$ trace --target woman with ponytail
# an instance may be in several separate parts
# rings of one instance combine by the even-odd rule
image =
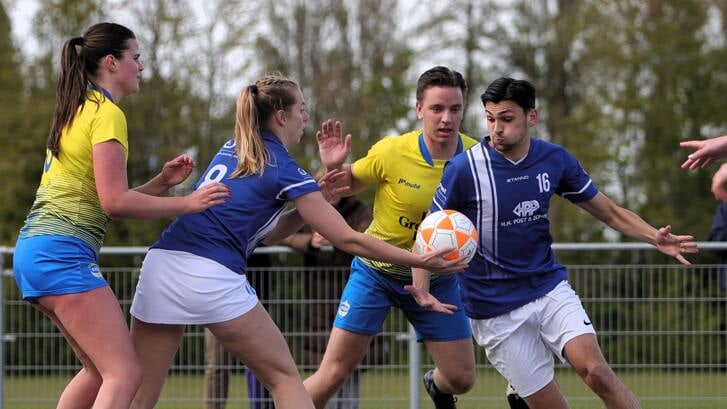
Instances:
[[[133,348],[125,318],[114,294],[101,274],[98,259],[109,218],[145,219],[174,217],[185,213],[198,212],[224,202],[230,192],[223,184],[211,184],[185,197],[163,197],[169,188],[180,183],[188,177],[194,165],[188,156],[182,155],[166,163],[160,174],[136,189],[129,189],[126,168],[128,153],[128,137],[125,116],[117,104],[125,97],[138,92],[143,65],[140,60],[139,45],[133,32],[124,26],[112,23],[100,23],[89,28],[83,36],[70,39],[63,46],[55,112],[46,148],[46,156],[39,188],[15,247],[13,273],[23,298],[48,316],[60,330],[82,364],[82,368],[68,384],[58,400],[57,408],[127,409],[141,381],[141,365]]]
[[[306,391],[284,338],[276,325],[259,302],[245,275],[248,257],[259,243],[274,244],[295,232],[306,222],[342,251],[379,260],[414,266],[430,265],[438,271],[460,271],[465,265],[458,260],[446,262],[442,257],[449,249],[421,256],[395,247],[352,229],[327,199],[334,200],[338,191],[334,186],[341,173],[337,171],[329,172],[317,183],[287,152],[301,141],[308,118],[302,93],[296,83],[274,73],[259,80],[242,91],[237,101],[235,136],[222,146],[195,186],[200,189],[212,182],[224,182],[233,193],[226,203],[195,214],[180,216],[167,228],[145,257],[132,306],[132,339],[143,366],[142,384],[132,405],[135,409],[152,408],[156,403],[187,324],[203,325],[211,331],[224,348],[246,364],[271,393],[277,409],[315,408]],[[295,203],[295,209],[283,213],[289,201]]]

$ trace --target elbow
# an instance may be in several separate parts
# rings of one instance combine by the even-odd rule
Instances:
[[[108,217],[113,220],[118,220],[124,218],[124,213],[123,208],[119,200],[101,200],[101,206],[103,210]]]

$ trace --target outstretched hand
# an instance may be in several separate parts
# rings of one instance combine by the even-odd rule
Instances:
[[[345,174],[345,172],[334,169],[323,175],[318,181],[319,187],[326,201],[333,205],[335,205],[340,200],[342,193],[350,190],[350,186],[338,187],[336,186],[336,182],[342,178]]]
[[[455,305],[442,303],[428,291],[424,289],[415,287],[414,285],[405,285],[404,289],[411,294],[417,303],[419,305],[426,310],[431,311],[439,312],[451,315],[455,311],[459,308]]]
[[[699,168],[704,168],[708,167],[718,160],[727,157],[727,134],[719,137],[703,140],[695,140],[685,141],[680,143],[681,147],[695,150],[693,153],[689,154],[687,160],[682,163],[681,168],[692,170]]]
[[[227,198],[231,195],[230,189],[225,185],[218,182],[214,182],[202,186],[190,194],[184,197],[188,202],[188,213],[196,213],[201,212],[212,206],[225,203]]]
[[[658,229],[656,237],[656,245],[659,251],[676,258],[681,263],[685,265],[692,265],[689,261],[684,258],[683,253],[698,253],[698,246],[692,235],[675,235],[671,233],[671,226],[668,225]]]
[[[164,185],[170,187],[178,185],[188,178],[194,168],[195,164],[192,158],[188,154],[183,154],[165,163],[161,172],[161,177]]]
[[[443,257],[456,249],[453,247],[446,247],[428,253],[419,255],[422,259],[423,264],[415,267],[420,267],[430,271],[430,272],[440,274],[451,274],[460,272],[467,268],[468,264],[463,257],[451,260],[445,260]]]
[[[341,122],[330,119],[321,123],[321,127],[316,134],[316,139],[318,144],[319,152],[322,161],[328,169],[339,168],[344,163],[351,151],[351,134],[347,134],[343,139],[342,127]]]

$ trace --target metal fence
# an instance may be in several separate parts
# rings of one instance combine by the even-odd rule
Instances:
[[[609,264],[569,264],[570,282],[580,296],[596,328],[605,356],[622,379],[637,395],[644,408],[727,408],[727,276],[719,264],[700,264],[687,267],[676,264]],[[0,408],[51,408],[65,385],[80,364],[52,323],[20,299],[10,269],[12,248],[0,248],[3,273],[0,281],[2,297],[2,369],[0,375],[2,398]],[[303,377],[316,368],[317,353],[324,348],[329,323],[348,272],[347,267],[313,269],[301,267],[296,255],[280,248],[267,249],[274,255],[271,267],[256,267],[249,273],[261,299],[285,335]],[[359,408],[429,408],[434,407],[419,386],[421,374],[432,365],[422,346],[413,341],[406,320],[398,310],[392,310],[383,332],[377,337],[358,375],[360,392]],[[202,408],[205,365],[205,337],[202,328],[189,326],[168,379],[158,408]],[[101,264],[130,266],[104,269],[104,273],[119,299],[123,310],[128,313],[144,248],[103,248]],[[477,347],[478,379],[472,391],[459,397],[458,408],[507,408],[504,396],[506,383],[488,364],[481,348]],[[603,405],[570,368],[558,366],[556,377],[573,408],[599,408]],[[245,368],[242,363],[232,360],[221,367],[230,375],[227,408],[250,408]],[[612,249],[628,252],[642,251],[646,246],[602,244],[562,244],[560,250],[585,254],[597,250]],[[702,248],[714,247],[714,243],[699,243]]]

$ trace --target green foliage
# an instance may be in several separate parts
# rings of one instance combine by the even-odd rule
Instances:
[[[15,160],[5,159],[0,161],[0,173],[4,182],[0,187],[0,195],[3,199],[0,203],[0,244],[13,245],[16,231],[19,226],[18,221],[23,219],[27,210],[23,197],[29,191],[24,184],[23,176],[28,158],[17,154],[17,152],[27,151],[23,145],[25,128],[23,115],[23,79],[19,65],[18,53],[11,39],[10,22],[3,6],[0,3],[0,146],[5,147],[4,152],[16,152]],[[36,163],[40,170],[40,162]]]
[[[4,180],[0,240],[11,245],[34,196],[53,106],[58,55],[62,42],[123,7],[140,41],[146,67],[141,93],[122,102],[129,122],[130,144],[129,183],[139,185],[158,172],[165,161],[184,151],[195,155],[200,171],[233,130],[236,90],[268,71],[281,71],[300,83],[312,115],[307,135],[293,153],[308,170],[315,171],[319,165],[313,134],[322,120],[331,117],[340,120],[354,137],[352,159],[361,157],[378,138],[419,126],[413,112],[414,82],[421,69],[444,63],[464,72],[470,85],[469,110],[462,129],[477,137],[484,128],[478,96],[490,80],[503,75],[529,78],[537,87],[541,121],[534,135],[565,145],[582,163],[601,190],[654,225],[672,224],[676,232],[688,232],[704,240],[715,203],[709,191],[711,171],[684,172],[678,168],[688,152],[677,147],[680,140],[717,136],[727,130],[721,102],[727,90],[727,50],[724,46],[727,8],[722,0],[618,0],[605,3],[597,0],[518,1],[514,2],[455,0],[447,7],[433,0],[410,6],[391,0],[357,2],[324,0],[244,1],[212,0],[201,6],[208,19],[197,19],[190,14],[187,0],[42,0],[33,24],[40,51],[32,56],[20,54],[11,41],[9,24],[0,25],[0,77],[2,141],[11,148],[0,152]],[[596,241],[617,238],[607,227],[565,201],[555,200],[551,217],[554,237],[559,241]],[[113,223],[108,244],[149,244],[168,221]],[[172,194],[189,192],[191,181]]]
[[[311,117],[309,135],[313,134],[323,120],[333,118],[343,123],[344,132],[353,134],[353,159],[362,156],[374,142],[384,135],[404,132],[408,129],[399,129],[397,121],[414,109],[408,104],[415,90],[405,75],[414,55],[405,40],[391,35],[391,30],[395,25],[397,3],[393,1],[359,2],[353,5],[342,2],[320,0],[301,2],[269,2],[267,16],[268,24],[275,28],[271,33],[258,36],[256,45],[264,72],[279,71],[289,75],[299,83],[307,100]],[[314,171],[320,166],[315,139],[311,137],[303,140],[293,153],[306,168]]]

